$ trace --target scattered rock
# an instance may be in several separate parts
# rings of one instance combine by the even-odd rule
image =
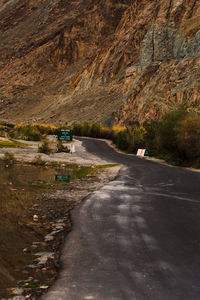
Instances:
[[[35,245],[31,245],[32,250],[33,249],[35,249],[39,246]]]
[[[44,272],[47,271],[47,268],[43,267],[45,268],[42,268],[43,273]]]
[[[38,218],[39,220],[38,215],[34,215],[33,217],[33,221],[36,222],[38,222]]]
[[[33,265],[27,265],[26,268],[33,269],[37,268],[37,266],[32,264]]]
[[[21,300],[28,299],[24,296],[20,295],[21,296],[15,296],[11,299],[16,300]]]
[[[54,235],[53,237],[52,233],[48,234],[44,237],[45,242],[49,242],[53,240],[54,240]]]
[[[49,288],[49,286],[40,286],[41,289],[45,289]]]
[[[38,265],[41,265],[46,264],[48,259],[54,259],[54,253],[52,252],[47,253],[49,252],[40,252],[35,254],[34,255],[34,256],[38,256],[36,260]]]
[[[24,291],[23,289],[19,288],[15,289],[11,292],[15,295],[22,295]]]
[[[27,248],[24,248],[23,251],[25,253],[29,253],[31,251]]]

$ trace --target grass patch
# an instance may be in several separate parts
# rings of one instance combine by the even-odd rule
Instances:
[[[26,145],[22,143],[18,142],[14,140],[1,140],[0,138],[0,148],[18,148],[22,147],[20,148],[26,147]]]
[[[48,183],[37,183],[39,184],[35,183],[29,183],[29,184],[31,188],[44,189],[52,189],[53,185]]]
[[[80,179],[85,177],[89,175],[97,175],[95,174],[99,171],[101,171],[105,169],[113,167],[118,166],[118,164],[108,164],[106,165],[101,165],[93,167],[82,167],[74,170],[73,178],[76,179],[74,178]]]

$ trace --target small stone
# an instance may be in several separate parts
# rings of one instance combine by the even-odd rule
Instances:
[[[32,269],[34,269],[38,267],[35,265],[27,265],[27,268]]]
[[[37,245],[31,245],[32,250],[33,249],[36,249],[37,247]]]
[[[24,280],[18,280],[17,282],[16,280],[16,285],[22,285],[24,282]]]
[[[38,219],[38,215],[34,215],[33,217],[33,221],[37,222],[39,218]]]
[[[30,230],[30,234],[35,235],[36,233],[37,232],[31,231]]]
[[[29,277],[28,280],[25,281],[33,281],[33,277]]]
[[[11,292],[15,295],[22,295],[24,291],[23,289],[15,289]]]
[[[47,234],[44,238],[45,242],[48,242],[53,240],[54,238],[55,237],[51,234]]]
[[[16,300],[22,300],[27,299],[23,296],[21,295],[19,296],[15,296],[11,299]]]

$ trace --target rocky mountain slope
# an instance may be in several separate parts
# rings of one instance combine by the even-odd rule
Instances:
[[[0,0],[0,120],[7,120],[16,122],[24,120],[57,123],[81,121],[110,121],[111,119],[120,124],[128,124],[136,120],[143,121],[150,118],[158,118],[167,109],[172,108],[179,103],[186,103],[198,111],[200,106],[200,4],[199,0],[85,0]]]

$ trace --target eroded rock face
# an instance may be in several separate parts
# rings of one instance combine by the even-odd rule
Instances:
[[[138,120],[142,122],[146,119],[157,118],[167,109],[172,108],[178,103],[185,103],[199,110],[200,98],[200,2],[196,0],[136,0],[132,1],[112,0],[101,1],[95,0],[66,1],[62,0],[0,0],[0,118],[14,121],[25,120],[33,120],[57,123],[81,121],[105,121],[114,117],[115,122],[125,124]]]

